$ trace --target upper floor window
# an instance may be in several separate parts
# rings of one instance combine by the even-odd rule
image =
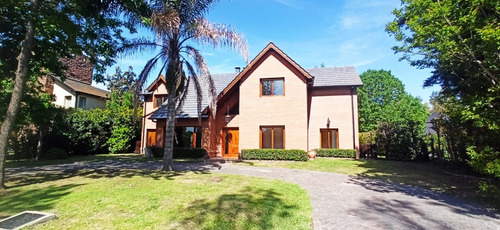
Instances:
[[[84,97],[79,97],[78,108],[85,108],[86,106],[86,98]]]
[[[155,95],[154,100],[154,108],[156,108],[163,104],[167,99],[167,95]]]
[[[261,79],[261,96],[267,96],[284,95],[284,80],[283,78],[279,78],[277,79]]]

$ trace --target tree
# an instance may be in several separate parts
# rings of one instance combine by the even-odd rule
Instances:
[[[171,170],[174,133],[174,122],[179,109],[186,95],[190,84],[194,82],[198,103],[198,111],[201,112],[202,92],[201,80],[209,92],[211,111],[215,114],[216,94],[213,81],[203,57],[197,49],[192,46],[192,42],[204,45],[210,45],[214,47],[226,46],[234,49],[247,56],[247,46],[242,36],[231,27],[223,24],[213,24],[203,17],[208,10],[216,1],[212,0],[173,0],[167,1],[153,12],[150,22],[151,27],[158,36],[158,42],[139,40],[123,48],[131,51],[135,51],[147,48],[159,48],[160,52],[147,62],[139,76],[140,82],[144,83],[155,65],[160,65],[160,73],[165,73],[166,87],[169,93],[167,97],[167,121],[165,135],[165,142],[162,170]]]
[[[500,1],[494,0],[402,0],[402,8],[394,10],[395,19],[387,25],[386,29],[400,44],[394,47],[395,52],[403,55],[401,59],[409,61],[411,65],[420,68],[430,68],[434,69],[431,76],[425,81],[425,86],[436,85],[442,86],[441,96],[449,98],[461,110],[449,117],[455,117],[458,113],[458,119],[453,119],[469,134],[470,144],[469,153],[473,156],[471,164],[477,168],[479,164],[486,168],[493,166],[500,168],[500,146],[497,141],[491,141],[491,137],[500,137],[500,88],[499,84],[500,68],[500,21]],[[494,170],[477,170],[483,172],[497,172]],[[490,173],[500,177],[500,173]],[[475,159],[481,159],[476,165]],[[485,158],[477,157],[484,154]]]
[[[58,59],[72,55],[85,53],[95,65],[95,78],[100,81],[106,66],[112,64],[118,42],[122,42],[125,39],[121,36],[122,28],[128,28],[131,32],[135,31],[133,22],[138,22],[138,11],[147,16],[149,7],[142,1],[84,0],[75,0],[69,1],[55,0],[41,1],[37,0],[23,1],[5,0],[0,3],[0,64],[0,75],[15,79],[6,113],[0,129],[0,189],[5,189],[5,170],[4,166],[9,134],[13,128],[17,117],[28,78],[34,79],[50,72],[57,76],[61,76],[64,69]]]
[[[417,122],[419,127],[423,130],[428,113],[419,99],[407,94],[401,81],[392,75],[390,71],[382,70],[368,70],[360,75],[364,85],[358,89],[359,112],[360,120],[360,131],[363,132],[376,130],[380,122],[390,122],[413,121]]]

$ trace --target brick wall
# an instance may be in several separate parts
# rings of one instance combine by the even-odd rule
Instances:
[[[63,58],[62,57],[61,62],[67,66],[68,68],[65,72],[67,79],[69,79],[81,82],[87,84],[91,85],[92,82],[93,66],[87,57],[83,56],[84,55],[80,55],[73,58]]]

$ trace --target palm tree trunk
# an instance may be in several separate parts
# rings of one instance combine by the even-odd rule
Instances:
[[[10,101],[4,121],[1,126],[0,131],[0,190],[6,189],[5,182],[5,161],[7,150],[9,133],[11,132],[14,126],[16,118],[18,114],[24,89],[26,84],[30,60],[35,38],[35,20],[30,18],[25,37],[22,43],[21,52],[17,58],[18,62],[15,78],[14,86]],[[31,7],[33,11],[36,10],[37,2],[34,0]]]
[[[167,100],[167,117],[165,133],[165,141],[163,161],[162,168],[163,171],[172,171],[173,155],[173,148],[175,120],[176,113],[175,102],[175,83],[171,88],[168,92],[169,92]]]

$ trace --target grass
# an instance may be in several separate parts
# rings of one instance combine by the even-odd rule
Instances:
[[[119,161],[137,162],[154,161],[162,161],[158,158],[145,158],[144,155],[138,154],[98,154],[96,155],[81,155],[71,156],[65,159],[51,160],[37,160],[33,159],[13,160],[6,160],[6,168],[25,167],[34,167],[48,165],[64,164],[78,162],[96,162],[108,160]]]
[[[448,193],[486,205],[500,210],[500,195],[498,192],[480,192],[478,188],[478,184],[487,179],[464,175],[463,176],[462,172],[444,169],[430,163],[409,162],[405,162],[382,160],[361,160],[330,158],[316,158],[315,160],[306,162],[274,161],[247,161],[240,164],[267,167],[277,167],[339,173],[350,175],[383,180],[395,183],[420,187],[435,191]]]
[[[0,193],[0,218],[26,210],[35,210],[55,213],[59,218],[35,227],[38,229],[211,229],[312,229],[312,210],[307,192],[297,185],[280,181],[233,175],[187,172],[178,172],[166,173],[154,171],[134,170],[102,171],[88,170],[70,173],[35,175],[28,186],[24,177],[11,178],[7,183],[12,188]]]

